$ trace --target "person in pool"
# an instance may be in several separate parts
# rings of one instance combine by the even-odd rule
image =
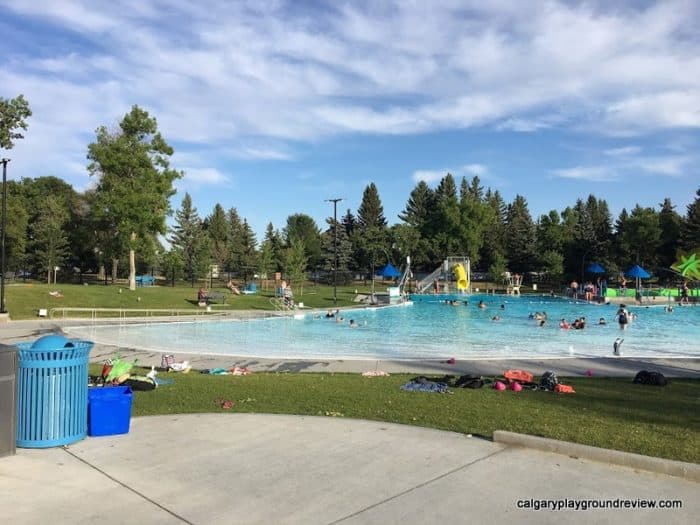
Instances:
[[[616,315],[620,329],[625,330],[630,320],[629,312],[627,310],[625,304],[621,304],[615,315]]]
[[[486,308],[486,305],[483,300],[480,300],[477,307],[481,309]]]
[[[605,325],[607,324],[605,318],[601,317],[598,324],[601,325]]]
[[[350,319],[349,323],[349,327],[352,328],[357,328],[358,326],[354,319]]]
[[[560,320],[559,327],[562,329],[568,330],[571,326],[568,321],[564,318],[563,318]]]

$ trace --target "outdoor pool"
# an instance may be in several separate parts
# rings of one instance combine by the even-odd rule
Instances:
[[[178,322],[113,325],[94,325],[66,328],[69,334],[99,343],[166,353],[181,352],[281,359],[371,359],[396,360],[456,358],[460,359],[549,358],[611,356],[616,337],[624,337],[623,355],[639,357],[700,357],[700,307],[676,307],[671,314],[665,311],[665,301],[661,300],[648,306],[628,306],[639,317],[622,332],[615,319],[616,305],[596,305],[551,297],[474,295],[453,297],[461,302],[456,307],[445,303],[445,296],[419,296],[410,304],[392,307],[361,309],[341,312],[345,322],[325,318],[325,312],[306,313],[292,317],[277,317],[249,320],[199,320],[191,322]],[[582,316],[586,316],[587,324],[584,330],[563,330],[558,327],[561,317],[571,321]],[[547,313],[548,321],[542,328],[527,315],[538,311]],[[484,310],[476,307],[481,298],[488,305]],[[348,327],[349,319],[354,319],[359,328]],[[607,320],[607,325],[597,325],[600,318]],[[492,321],[494,315],[501,316],[501,321]]]

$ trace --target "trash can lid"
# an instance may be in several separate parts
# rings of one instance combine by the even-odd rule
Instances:
[[[74,346],[73,342],[61,335],[57,335],[47,335],[40,338],[33,343],[31,347],[32,350],[54,350]]]

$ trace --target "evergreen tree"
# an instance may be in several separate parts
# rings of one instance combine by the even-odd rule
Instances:
[[[661,206],[661,210],[659,214],[659,225],[661,231],[657,257],[659,265],[666,269],[676,262],[680,239],[681,217],[675,210],[675,206],[672,205],[671,199],[665,198]]]
[[[535,260],[535,231],[533,222],[529,212],[525,198],[517,194],[515,199],[508,209],[506,220],[506,228],[505,243],[508,256],[509,267],[512,272],[523,273],[531,269]]]
[[[207,219],[204,224],[205,228],[210,240],[213,261],[218,265],[220,271],[224,271],[227,266],[229,252],[228,251],[228,237],[229,229],[225,211],[221,205],[217,203],[214,208],[211,215]]]
[[[340,273],[346,273],[349,269],[349,265],[352,255],[352,245],[342,224],[338,223],[331,217],[326,219],[328,227],[322,236],[323,269],[327,271],[333,271],[336,266],[335,262],[337,259],[337,271]]]
[[[206,277],[209,272],[210,257],[208,239],[203,231],[202,222],[196,209],[192,204],[191,196],[186,192],[180,208],[176,212],[175,223],[170,240],[171,245],[181,253],[185,278],[193,285],[197,279]]]
[[[479,256],[484,238],[484,231],[490,221],[490,210],[486,204],[482,201],[482,187],[481,189],[479,178],[475,176],[469,185],[465,177],[462,180],[460,194],[460,202],[459,206],[460,214],[460,222],[459,237],[461,246],[460,253],[468,255],[472,264],[477,265],[479,261]]]
[[[687,206],[687,214],[681,225],[681,234],[680,243],[682,248],[687,251],[695,251],[700,250],[700,188],[696,193],[696,197],[694,201]]]
[[[505,223],[507,212],[507,207],[498,191],[492,192],[489,187],[485,195],[485,202],[488,212],[485,218],[484,224],[484,234],[483,243],[480,255],[480,266],[485,269],[493,267],[499,267],[502,261],[504,269],[507,265],[505,244]]]
[[[243,275],[245,280],[248,281],[253,275],[257,266],[258,261],[256,248],[257,244],[256,236],[246,219],[244,219],[241,228],[241,259]]]
[[[449,173],[442,178],[435,191],[435,206],[432,223],[433,235],[433,262],[436,263],[451,255],[457,255],[461,250],[460,236],[461,232],[461,224],[460,209],[454,177]]]
[[[228,229],[227,233],[228,271],[241,272],[242,268],[244,264],[243,260],[244,256],[244,244],[242,226],[241,220],[236,208],[234,207],[229,209],[227,215]]]
[[[272,261],[272,266],[271,271],[277,272],[282,271],[284,256],[284,248],[281,233],[277,230],[274,229],[272,223],[268,223],[266,230],[264,242],[269,244]]]
[[[406,223],[394,229],[394,240],[401,247],[402,253],[411,255],[414,268],[426,268],[430,262],[430,244],[428,240],[432,233],[432,215],[434,211],[434,194],[425,181],[420,181],[412,191],[404,211],[399,214],[399,218]]]
[[[357,226],[353,234],[353,243],[357,248],[359,257],[360,267],[369,269],[374,280],[374,270],[385,256],[387,249],[387,237],[386,220],[376,186],[372,183],[364,189],[362,201],[357,214]]]

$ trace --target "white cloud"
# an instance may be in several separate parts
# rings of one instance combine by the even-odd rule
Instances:
[[[687,156],[669,156],[665,157],[654,157],[637,159],[635,165],[647,172],[652,174],[663,175],[674,177],[681,176],[686,174],[686,167],[691,163],[692,159]]]
[[[97,125],[115,123],[136,102],[156,115],[164,136],[170,141],[225,156],[284,161],[295,157],[292,144],[343,134],[410,134],[483,126],[525,132],[561,127],[626,137],[656,130],[700,128],[700,40],[693,37],[700,22],[700,3],[687,0],[666,0],[648,5],[540,0],[531,2],[452,0],[429,4],[420,2],[373,2],[362,7],[349,2],[315,10],[312,16],[292,1],[191,3],[185,0],[90,2],[86,0],[6,0],[3,5],[16,16],[53,24],[53,31],[24,30],[33,45],[12,47],[0,60],[1,80],[5,93],[25,93],[35,112],[27,139],[30,151],[47,154],[25,156],[27,176],[44,169],[46,163],[77,178],[84,176],[71,171]]]
[[[205,185],[217,185],[221,183],[229,181],[228,177],[215,168],[184,168],[185,175],[184,179],[188,184]]]
[[[605,150],[604,153],[609,156],[616,157],[626,157],[630,156],[635,155],[641,152],[641,147],[637,146],[624,146],[626,147],[613,148]]]
[[[485,165],[481,164],[470,164],[464,166],[462,170],[464,174],[477,176],[482,177],[488,173],[488,169]]]
[[[448,170],[418,170],[413,172],[412,178],[414,182],[418,182],[423,181],[430,185],[440,180],[448,174]]]
[[[554,170],[551,172],[555,177],[596,182],[610,182],[615,180],[618,178],[616,173],[609,168],[600,166],[577,166],[570,168]]]

